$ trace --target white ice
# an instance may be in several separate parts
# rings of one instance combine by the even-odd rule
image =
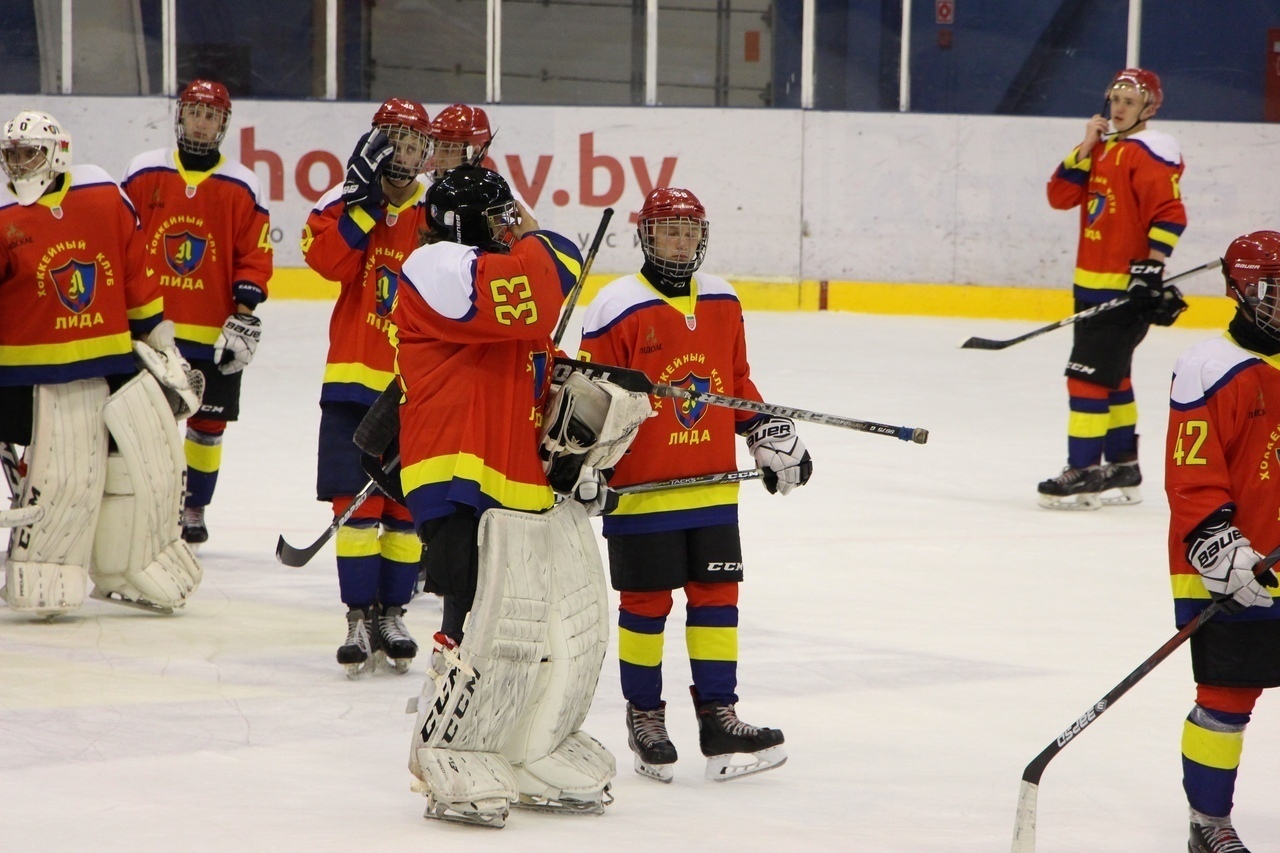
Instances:
[[[1029,760],[1174,633],[1165,559],[1166,512],[1161,473],[1168,379],[1178,352],[1215,331],[1153,329],[1135,364],[1146,502],[1136,506],[1067,514],[1036,507],[1035,484],[1059,471],[1065,456],[1064,364],[1071,334],[1059,331],[1000,352],[958,350],[966,336],[1012,337],[1035,323],[800,313],[749,315],[748,332],[755,378],[770,401],[868,420],[930,429],[927,446],[816,425],[801,425],[816,466],[811,484],[783,499],[744,485],[741,515],[748,578],[742,589],[739,710],[745,721],[784,728],[790,761],[778,770],[723,785],[706,781],[686,689],[689,677],[678,606],[668,626],[666,680],[672,733],[681,755],[671,786],[643,779],[632,772],[612,647],[587,726],[619,759],[614,803],[601,818],[515,813],[501,832],[427,822],[405,766],[412,720],[403,707],[420,690],[422,669],[349,681],[333,656],[346,631],[330,546],[305,569],[285,569],[272,557],[277,536],[306,545],[332,517],[313,494],[319,389],[327,337],[328,304],[270,302],[263,306],[264,340],[244,384],[244,418],[226,434],[224,463],[203,552],[205,583],[184,613],[169,619],[90,601],[77,616],[44,623],[0,609],[0,851],[306,851],[491,849],[1008,851],[1020,776]],[[1049,765],[1040,789],[1039,851],[1171,851],[1185,848],[1186,808],[1180,784],[1179,738],[1194,690],[1185,647],[1138,685]],[[1236,800],[1235,823],[1254,851],[1279,850],[1280,707],[1265,693],[1247,735]],[[438,606],[419,598],[408,615],[409,628],[424,644],[438,625]]]

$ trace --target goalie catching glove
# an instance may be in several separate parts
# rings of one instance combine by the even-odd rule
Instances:
[[[776,417],[765,417],[746,433],[747,444],[753,455],[758,467],[762,469],[764,484],[770,493],[788,494],[794,488],[808,482],[812,472],[812,460],[805,446],[795,431],[794,422],[788,418]]]
[[[234,313],[227,318],[214,345],[213,360],[222,374],[229,375],[242,371],[253,359],[261,336],[261,321],[256,315],[245,313]]]
[[[140,366],[157,379],[176,419],[180,420],[189,416],[199,410],[204,390],[204,376],[192,368],[179,352],[176,346],[174,323],[165,319],[155,327],[145,341],[134,340],[135,357]]]
[[[1129,269],[1130,281],[1128,287],[1129,300],[1138,310],[1143,320],[1161,326],[1171,326],[1188,307],[1178,287],[1163,284],[1164,263],[1158,260],[1131,260]]]
[[[1255,577],[1254,568],[1261,558],[1241,531],[1225,519],[1215,522],[1211,520],[1195,534],[1188,548],[1187,559],[1201,574],[1204,585],[1215,600],[1228,599],[1224,612],[1234,613],[1251,606],[1270,607],[1273,603],[1272,594],[1264,587],[1275,587],[1280,584],[1271,569]]]

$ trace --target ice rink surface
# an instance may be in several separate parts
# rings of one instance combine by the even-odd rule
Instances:
[[[614,802],[600,818],[515,813],[501,832],[427,822],[405,766],[412,722],[404,704],[421,689],[423,667],[349,681],[333,657],[346,632],[330,545],[305,569],[285,569],[272,556],[279,533],[301,547],[320,535],[332,516],[314,497],[317,402],[327,338],[327,303],[265,303],[263,343],[244,383],[244,419],[226,433],[224,463],[204,549],[205,582],[185,612],[169,619],[92,601],[77,615],[46,623],[0,610],[0,851],[234,851],[585,850],[1008,851],[1022,767],[1174,632],[1166,565],[1162,457],[1169,377],[1178,352],[1215,331],[1154,329],[1135,364],[1146,501],[1138,506],[1069,513],[1038,508],[1035,483],[1060,471],[1065,455],[1067,330],[997,352],[958,350],[966,336],[1011,337],[1034,328],[1032,323],[804,313],[748,315],[748,340],[756,380],[767,400],[856,418],[930,429],[927,446],[802,423],[816,466],[811,484],[783,499],[747,483],[740,499],[747,579],[742,589],[739,710],[745,721],[784,729],[790,761],[778,770],[723,785],[705,781],[690,702],[680,600],[668,626],[666,677],[670,729],[681,755],[671,786],[632,773],[613,644],[586,728],[619,759]],[[1039,852],[1185,850],[1186,808],[1180,782],[1179,738],[1194,692],[1185,647],[1130,692],[1048,766],[1040,789]],[[1238,830],[1256,853],[1280,850],[1280,704],[1266,692],[1247,733],[1234,814]],[[419,597],[406,621],[422,645],[438,626],[439,605]]]

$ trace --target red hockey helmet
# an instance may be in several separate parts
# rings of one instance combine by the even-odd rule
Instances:
[[[379,108],[373,117],[372,126],[384,130],[395,149],[395,154],[386,167],[385,176],[392,183],[399,186],[406,185],[424,171],[431,149],[430,133],[431,124],[427,111],[420,103],[400,98],[389,98]]]
[[[1116,73],[1103,96],[1109,97],[1111,92],[1116,86],[1126,85],[1137,89],[1144,94],[1145,108],[1150,108],[1153,116],[1163,102],[1163,91],[1160,79],[1155,72],[1140,68],[1126,68]]]
[[[231,100],[227,89],[223,84],[213,81],[197,79],[187,85],[180,95],[175,116],[175,133],[179,148],[191,154],[207,154],[218,150],[226,133],[231,112]]]
[[[646,260],[666,276],[679,279],[688,278],[699,268],[704,259],[709,233],[709,224],[704,206],[693,193],[685,189],[664,187],[655,189],[646,197],[638,216],[638,229],[641,246]]]
[[[491,140],[493,136],[487,115],[483,109],[459,103],[455,103],[443,109],[431,122],[430,131],[434,144],[434,171],[440,175],[452,168],[472,161],[476,156]]]
[[[1222,261],[1227,295],[1237,300],[1252,317],[1257,325],[1274,337],[1280,336],[1280,231],[1255,231],[1232,240]]]

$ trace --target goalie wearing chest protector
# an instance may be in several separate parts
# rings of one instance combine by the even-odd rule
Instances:
[[[394,312],[403,400],[400,406],[401,484],[425,553],[426,588],[444,595],[444,615],[417,710],[408,763],[416,789],[427,797],[426,817],[489,827],[503,827],[512,806],[578,814],[601,814],[616,767],[612,755],[581,728],[593,698],[609,634],[602,561],[587,517],[609,498],[599,471],[619,459],[650,409],[647,397],[581,378],[549,391],[548,374],[555,348],[550,336],[564,299],[581,269],[582,258],[570,240],[543,229],[516,204],[504,180],[489,170],[464,165],[447,173],[428,192],[430,235],[404,264]],[[552,482],[581,499],[556,500]]]
[[[80,609],[92,580],[92,597],[168,614],[182,606],[200,584],[202,569],[178,533],[185,467],[176,421],[199,407],[201,388],[175,347],[173,323],[163,319],[160,291],[142,275],[142,248],[132,208],[108,175],[96,166],[71,166],[71,138],[49,114],[25,111],[6,124],[0,146],[7,183],[0,190],[0,230],[28,237],[0,247],[0,316],[23,321],[0,323],[0,357],[0,443],[4,441],[13,505],[0,513],[0,526],[12,527],[5,567],[4,598],[11,609],[46,618]],[[15,444],[27,448],[18,463]]]

